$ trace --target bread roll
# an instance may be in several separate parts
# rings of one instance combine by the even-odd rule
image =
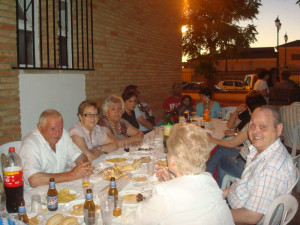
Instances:
[[[57,214],[55,215],[54,215],[50,218],[48,220],[46,224],[47,225],[61,225],[63,220],[64,220],[64,216],[61,214]]]
[[[78,225],[78,219],[75,217],[66,217],[63,221],[62,225]]]

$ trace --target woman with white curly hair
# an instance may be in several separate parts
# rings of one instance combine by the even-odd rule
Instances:
[[[167,159],[168,169],[159,166],[156,174],[159,180],[165,181],[155,186],[152,191],[152,197],[139,205],[136,212],[136,224],[145,224],[149,225],[154,224],[189,224],[230,225],[234,224],[230,210],[222,196],[222,192],[215,181],[210,174],[205,172],[206,166],[206,161],[208,160],[210,151],[209,147],[210,143],[207,133],[203,129],[192,124],[175,124],[172,129],[170,135],[167,141]]]

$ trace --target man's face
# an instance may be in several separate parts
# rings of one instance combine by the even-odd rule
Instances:
[[[61,139],[63,131],[63,119],[60,119],[48,117],[47,120],[46,124],[43,128],[39,123],[39,129],[42,135],[52,148],[54,147],[55,148],[56,143]]]
[[[180,83],[175,83],[177,84],[174,84],[172,91],[174,96],[180,96],[181,92],[181,87]]]
[[[282,128],[282,124],[278,124],[277,127],[274,127],[273,118],[272,112],[269,110],[263,110],[259,111],[255,111],[252,116],[249,125],[248,133],[250,140],[253,145],[260,153],[263,151],[276,141],[276,140],[281,134]]]

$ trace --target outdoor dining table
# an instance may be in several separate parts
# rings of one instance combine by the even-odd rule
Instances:
[[[129,153],[124,152],[123,148],[117,150],[111,153],[103,155],[93,161],[92,164],[95,168],[96,173],[107,167],[114,165],[106,161],[106,158],[112,158],[113,156],[120,157],[137,158],[145,155],[149,155],[153,161],[166,159],[166,155],[164,151],[162,140],[163,134],[163,129],[159,128],[159,133],[155,135],[154,130],[145,135],[143,144],[152,144],[154,149],[153,151],[138,151],[137,147],[132,147]],[[113,217],[113,224],[134,224],[135,211],[138,204],[129,204],[123,203],[122,215],[118,217]],[[42,202],[44,202],[43,208],[46,208],[46,197],[48,189],[48,184],[24,191],[24,198],[27,210],[29,216],[33,216],[30,208],[31,196],[37,194],[41,196]],[[78,195],[77,199],[72,202],[83,202],[85,198],[83,191],[81,179],[69,182],[57,183],[56,186],[56,190],[68,189]],[[90,181],[93,186],[94,199],[97,205],[103,194],[103,189],[109,185],[109,181],[107,181],[101,176],[95,174],[90,177]],[[135,191],[139,193],[151,192],[153,186],[159,182],[154,174],[145,185],[140,186],[136,186],[130,181],[121,191],[119,188],[119,193],[124,193],[128,191]],[[215,119],[213,118],[209,124],[209,132],[216,138],[222,138],[224,135],[224,131],[226,128],[226,122],[219,119]],[[53,212],[48,211],[40,216],[41,224],[46,224],[46,221],[54,214],[60,213],[66,216],[72,216],[67,214],[66,213],[66,203],[59,203],[58,210]],[[147,165],[143,163],[141,167],[137,170],[132,172],[132,174],[147,174]],[[84,225],[83,217],[78,217],[79,223]],[[102,225],[101,214],[99,211],[99,216],[98,223]],[[214,149],[215,144],[210,144],[210,150]],[[199,121],[203,118],[194,118]]]

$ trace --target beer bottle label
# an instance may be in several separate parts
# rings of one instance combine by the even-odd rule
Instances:
[[[49,184],[49,188],[55,188],[55,182],[50,182]]]
[[[162,135],[166,136],[169,136],[172,126],[173,125],[165,125],[164,128],[164,134]]]
[[[19,206],[19,208],[18,213],[21,214],[25,214],[26,213],[26,209],[25,206]]]
[[[23,170],[15,171],[11,171],[4,170],[3,175],[4,173],[4,186],[7,187],[17,187],[22,186],[24,182],[23,181]],[[9,170],[9,168],[7,169]]]
[[[115,181],[111,181],[110,183],[110,187],[114,187],[112,188],[116,187],[116,182]]]
[[[86,193],[86,200],[92,200],[93,198],[93,197],[92,193],[88,193],[87,195]]]
[[[47,199],[47,203],[48,209],[56,209],[58,206],[58,200],[57,196],[48,196]]]
[[[113,202],[115,200],[115,196],[109,195],[108,194],[108,199],[111,199]]]

